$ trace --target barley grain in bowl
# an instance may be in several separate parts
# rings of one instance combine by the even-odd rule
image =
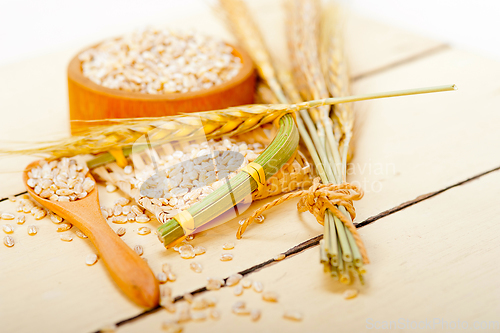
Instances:
[[[175,32],[165,29],[146,28],[116,39],[108,40],[79,54],[83,75],[99,85],[112,89],[149,94],[182,93],[193,92],[214,87],[230,80],[236,76],[242,67],[241,59],[232,54],[233,48],[218,39],[196,33],[185,33]]]
[[[35,167],[28,172],[28,177],[27,185],[33,189],[34,193],[45,199],[48,199],[52,201],[67,202],[85,198],[95,187],[95,182],[92,178],[88,177],[89,170],[85,162],[71,158],[63,158],[59,160],[47,161],[43,160]]]
[[[199,33],[176,32],[166,29],[146,28],[123,36],[103,41],[83,50],[72,59],[68,66],[68,91],[71,128],[74,134],[89,125],[84,121],[117,118],[156,117],[183,113],[222,109],[234,106],[250,104],[254,102],[256,74],[251,57],[240,47],[231,45],[216,37],[205,36]]]

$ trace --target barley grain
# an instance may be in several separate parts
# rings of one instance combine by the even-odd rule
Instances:
[[[102,215],[106,220],[109,216],[107,210],[102,207],[101,208],[101,213]]]
[[[1,214],[1,219],[8,220],[13,220],[15,217],[15,215],[11,213],[5,212]]]
[[[261,311],[257,309],[252,309],[250,313],[250,317],[252,321],[258,321],[260,319],[261,315]]]
[[[190,302],[191,304],[191,309],[193,310],[197,310],[197,311],[206,309],[208,306],[208,305],[205,299],[200,297],[197,297]]]
[[[237,296],[241,296],[243,293],[243,286],[241,284],[237,284],[239,285],[236,285],[233,291],[234,295]]]
[[[112,223],[119,224],[124,224],[128,222],[128,218],[125,216],[121,215],[119,216],[114,216],[108,219],[108,221],[111,221]]]
[[[194,249],[192,245],[190,244],[183,243],[179,246],[178,251],[178,252],[189,251],[193,251]]]
[[[72,224],[68,223],[60,223],[57,228],[57,232],[62,232],[70,230],[72,228]]]
[[[238,315],[248,315],[250,314],[250,310],[246,308],[246,303],[243,301],[238,301],[232,305],[232,312]]]
[[[262,298],[264,301],[271,302],[277,302],[278,300],[278,294],[274,292],[270,291],[265,291],[267,292],[262,293]]]
[[[211,309],[209,312],[210,317],[214,320],[219,320],[221,315],[220,316],[220,312],[216,309]]]
[[[38,230],[37,226],[33,225],[29,225],[31,226],[28,226],[27,231],[28,235],[32,236],[37,234]]]
[[[198,312],[193,312],[191,313],[191,317],[193,321],[203,321],[207,319],[207,316],[205,312],[204,312],[196,311]]]
[[[156,278],[160,284],[163,284],[167,282],[168,280],[167,274],[166,274],[163,272],[159,272],[158,274],[157,272]]]
[[[214,278],[209,277],[208,279],[207,277],[207,284],[206,289],[209,290],[219,290],[223,284],[224,282],[224,281],[220,279]]]
[[[124,207],[123,205],[123,209],[122,213],[123,215],[127,215],[131,213],[131,206],[129,206],[125,205]],[[136,214],[132,213],[134,217],[134,220],[136,215]]]
[[[247,278],[243,278],[241,281],[241,286],[242,284],[243,288],[251,288],[253,283],[251,279]]]
[[[117,204],[116,203],[113,209],[113,214],[114,216],[118,216],[122,215],[123,209],[123,207],[121,205]]]
[[[197,262],[194,262],[190,263],[190,269],[196,273],[201,273],[203,269],[201,264]]]
[[[109,324],[102,327],[100,328],[99,332],[104,333],[115,333],[118,328],[119,327],[115,324]]]
[[[344,299],[352,299],[358,296],[358,290],[356,289],[348,289],[344,291],[343,294]]]
[[[183,327],[176,322],[174,321],[164,321],[162,324],[162,329],[168,333],[179,333],[183,332]]]
[[[285,254],[280,254],[276,256],[273,258],[275,261],[280,261],[284,259],[286,257]]]
[[[136,205],[132,205],[130,210],[132,210],[130,211],[136,215],[136,216],[140,216],[143,215],[144,212],[143,211],[140,207]]]
[[[229,276],[226,281],[226,286],[234,286],[238,284],[243,277],[241,274],[233,274]]]
[[[258,293],[262,292],[264,289],[263,284],[259,281],[254,281],[252,285],[253,290]]]
[[[108,184],[107,186],[106,184],[106,191],[109,193],[115,192],[117,189],[117,187],[116,186],[112,184]]]
[[[8,197],[9,201],[14,202],[18,201],[17,200],[15,196],[10,196]]]
[[[212,296],[205,296],[204,299],[208,307],[215,307],[218,301],[218,299],[216,297]]]
[[[14,231],[14,227],[10,224],[4,224],[3,227],[2,226],[4,232],[8,234],[12,234]]]
[[[77,229],[76,232],[75,232],[78,237],[82,239],[86,239],[88,238],[81,230]]]
[[[86,265],[91,266],[95,264],[98,260],[98,256],[95,254],[90,254],[86,256],[86,260],[85,261]]]
[[[116,230],[116,234],[121,237],[121,236],[125,235],[126,231],[127,230],[123,227],[120,227]]]
[[[62,202],[70,202],[71,200],[71,198],[67,196],[58,196],[57,201]]]
[[[129,199],[122,197],[121,197],[115,201],[115,205],[124,206],[126,206],[130,201]]]
[[[235,245],[234,243],[230,242],[226,243],[223,246],[223,250],[229,250],[234,249]]]
[[[139,227],[137,233],[140,235],[146,235],[151,233],[151,229],[147,227]]]
[[[50,219],[53,223],[58,224],[62,222],[63,222],[63,218],[59,216],[54,213],[50,213],[49,216]]]
[[[140,256],[142,256],[144,251],[142,246],[141,245],[137,245],[134,247],[134,251]]]
[[[161,289],[161,298],[165,300],[170,299],[171,299],[172,295],[172,290],[171,288],[167,286],[163,286]]]
[[[166,302],[162,304],[162,307],[166,309],[165,310],[171,313],[175,313],[177,309],[176,308],[175,304],[171,302]]]
[[[197,255],[201,255],[205,253],[206,253],[206,248],[202,246],[195,246],[194,249],[194,253]]]
[[[12,236],[8,235],[4,237],[3,241],[5,246],[9,247],[13,247],[15,243],[15,242]]]
[[[170,264],[166,263],[165,262],[162,266],[162,271],[166,273],[167,273],[171,272],[171,268]]]
[[[141,223],[145,223],[150,221],[150,219],[147,215],[143,214],[139,216],[138,216],[135,218],[136,222]]]
[[[128,165],[124,167],[123,170],[125,174],[131,174],[133,171],[132,166]]]
[[[73,237],[67,234],[61,234],[60,237],[61,240],[67,242],[71,242],[73,239]]]
[[[303,316],[301,312],[293,310],[288,310],[286,311],[285,311],[283,316],[286,320],[287,319],[294,321],[301,321],[303,320]]]
[[[168,281],[173,282],[175,282],[177,278],[176,274],[172,272],[170,272],[167,274],[168,280]]]
[[[193,295],[189,293],[185,293],[183,296],[183,299],[189,303],[191,304],[193,301]]]
[[[233,258],[233,254],[229,253],[223,253],[225,254],[221,254],[220,259],[222,261],[231,261]]]
[[[177,311],[176,318],[178,323],[186,322],[191,320],[191,316],[190,309],[188,306],[184,306],[186,307],[181,307],[177,309]]]
[[[183,249],[180,248],[179,251],[181,258],[186,259],[191,259],[195,257],[196,255],[191,245],[191,248],[187,248],[187,247]]]
[[[17,216],[16,219],[17,224],[21,224],[20,225],[25,223],[26,219],[27,218],[23,215],[19,215],[21,216]]]

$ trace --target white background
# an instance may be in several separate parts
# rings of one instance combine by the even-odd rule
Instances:
[[[89,0],[83,1],[63,0],[0,0],[0,66],[75,46],[75,42],[84,47],[96,41],[101,40],[103,35],[110,36],[119,35],[145,25],[160,21],[168,25],[169,18],[180,17],[190,12],[205,11],[215,0]],[[461,47],[473,50],[484,55],[500,60],[500,0],[351,0],[344,3],[367,16]]]

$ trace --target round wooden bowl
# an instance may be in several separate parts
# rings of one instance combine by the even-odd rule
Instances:
[[[87,125],[76,120],[95,120],[111,118],[157,117],[192,112],[222,109],[228,107],[253,103],[254,98],[256,74],[250,56],[240,48],[230,45],[233,49],[233,54],[241,59],[242,67],[239,73],[231,80],[211,88],[194,92],[163,94],[154,95],[107,88],[93,82],[82,74],[81,62],[76,55],[68,65],[68,87],[71,128],[72,132]]]

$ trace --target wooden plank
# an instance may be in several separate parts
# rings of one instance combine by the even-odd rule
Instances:
[[[278,263],[248,275],[251,280],[263,282],[266,290],[275,291],[281,296],[278,303],[262,302],[261,295],[246,289],[243,296],[235,297],[231,287],[204,293],[219,299],[217,307],[222,314],[220,321],[190,322],[184,325],[184,332],[227,332],[231,331],[250,332],[278,330],[288,332],[361,332],[373,330],[377,321],[379,330],[383,321],[394,321],[399,325],[416,325],[411,322],[426,322],[437,331],[445,331],[447,321],[449,327],[458,321],[470,329],[477,325],[491,325],[485,331],[491,332],[500,330],[500,286],[497,279],[500,269],[496,263],[500,250],[497,238],[500,230],[497,207],[484,200],[484,196],[493,198],[500,196],[500,188],[489,184],[500,184],[500,172],[495,172],[480,179],[456,188],[362,228],[360,232],[370,251],[372,264],[368,266],[367,282],[365,286],[355,285],[361,292],[354,300],[343,300],[342,292],[354,286],[345,286],[333,281],[322,269],[318,262],[318,246],[314,247]],[[173,315],[163,309],[155,313],[132,321],[120,327],[118,332],[161,332],[162,321],[173,319]],[[258,308],[262,310],[262,318],[257,322],[251,322],[248,316],[237,316],[231,312],[231,306],[238,300],[245,300],[248,308]],[[282,318],[283,312],[288,309],[301,311],[304,316],[303,322],[292,322]],[[413,326],[406,326],[406,330],[411,330]]]
[[[356,151],[350,171],[351,181],[361,184],[365,191],[365,197],[357,206],[359,221],[373,215],[377,211],[385,210],[429,192],[438,190],[485,171],[500,166],[500,156],[491,153],[500,149],[500,117],[496,111],[500,105],[500,84],[497,79],[500,74],[500,63],[460,50],[449,50],[358,81],[354,86],[355,92],[381,91],[449,83],[456,83],[459,89],[455,92],[363,102],[357,103]]]
[[[90,42],[86,39],[72,44],[67,48],[41,57],[0,68],[0,109],[12,111],[3,113],[3,120],[0,124],[0,141],[23,141],[46,140],[64,137],[69,134],[67,98],[66,67],[69,60]],[[439,45],[437,42],[383,25],[353,14],[346,27],[347,40],[353,75],[357,76],[422,53]],[[284,19],[280,1],[259,1],[249,3],[271,50],[280,61],[287,62]],[[179,29],[192,29],[230,41],[235,41],[216,15],[220,14],[215,11],[178,18],[174,13],[167,13],[165,18],[153,17],[151,24],[174,26]],[[3,158],[0,170],[0,198],[23,191],[22,185],[17,181],[23,168],[34,159],[27,157],[16,157]],[[96,40],[109,37],[110,31],[104,31]],[[30,95],[26,98],[27,90]]]

